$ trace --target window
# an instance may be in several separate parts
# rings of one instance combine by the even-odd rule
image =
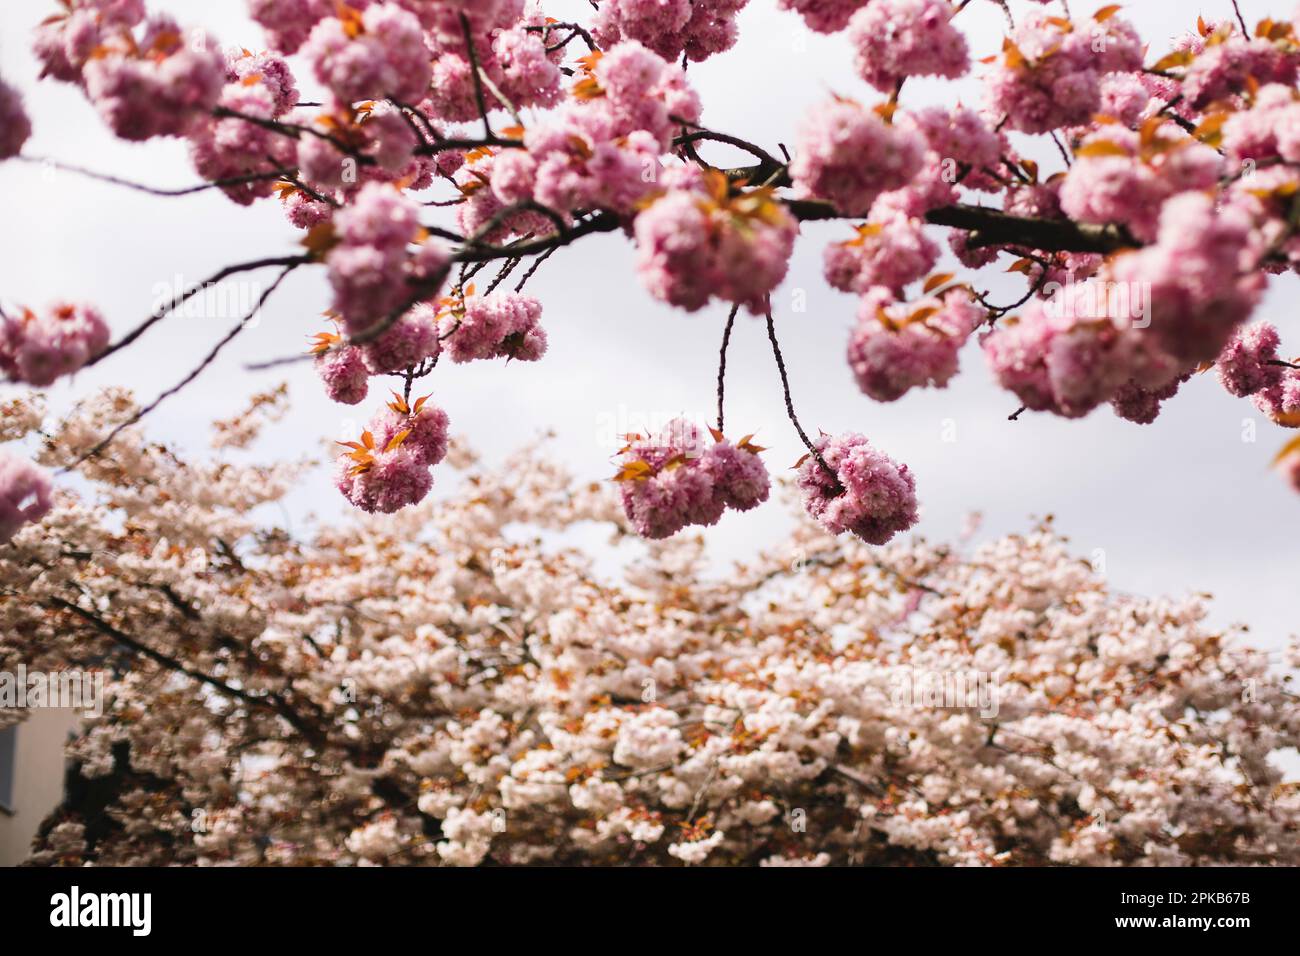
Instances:
[[[0,730],[0,810],[13,812],[14,786],[16,773],[17,735],[18,725],[14,724]]]

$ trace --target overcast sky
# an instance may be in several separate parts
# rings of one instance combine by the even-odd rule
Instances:
[[[1247,622],[1261,644],[1276,649],[1295,628],[1298,498],[1267,465],[1287,436],[1242,400],[1230,398],[1210,375],[1189,383],[1153,426],[1134,426],[1101,409],[1082,422],[1031,413],[1008,423],[1016,398],[996,388],[975,343],[965,347],[962,373],[947,390],[916,390],[893,404],[878,404],[857,391],[843,355],[857,300],[825,286],[820,267],[822,246],[848,229],[844,223],[806,225],[785,284],[773,298],[797,407],[808,430],[858,431],[914,470],[923,507],[920,534],[951,540],[973,510],[985,515],[980,537],[1027,529],[1034,517],[1052,513],[1084,557],[1103,549],[1108,573],[1118,588],[1149,593],[1213,592],[1217,623]],[[632,247],[618,235],[600,235],[552,257],[531,286],[544,305],[551,352],[540,363],[441,365],[429,383],[457,432],[493,461],[550,427],[558,433],[554,451],[583,480],[611,475],[609,435],[680,413],[702,420],[712,415],[717,352],[725,311],[717,307],[690,316],[653,301],[635,279]],[[1,163],[0,298],[39,307],[54,297],[97,302],[119,333],[145,317],[163,284],[195,282],[231,262],[296,251],[297,237],[273,199],[242,209],[215,192],[174,199],[155,198],[17,162]],[[308,364],[254,375],[244,364],[301,350],[308,334],[322,329],[329,291],[321,268],[293,274],[260,318],[199,381],[150,417],[151,435],[205,447],[208,421],[235,413],[250,393],[288,379],[294,410],[260,448],[285,456],[318,453],[322,438],[357,432],[381,398],[351,409],[329,403]],[[771,0],[753,0],[741,18],[741,41],[732,51],[689,69],[705,103],[704,124],[774,148],[793,141],[801,114],[832,91],[874,102],[879,96],[854,75],[846,41],[812,34]],[[0,75],[23,91],[36,128],[26,150],[164,187],[197,182],[181,142],[131,144],[113,139],[78,89],[36,78],[38,69],[28,50],[32,28],[57,7],[53,0],[7,0],[0,8]],[[53,391],[55,408],[105,383],[128,384],[144,400],[181,378],[238,317],[232,314],[175,316],[124,353]],[[778,380],[761,322],[741,317],[731,346],[727,431],[756,433],[774,473],[792,464],[803,452],[784,415]],[[1124,8],[1157,52],[1196,21],[1231,16],[1230,0],[1141,0]],[[785,533],[791,518],[775,500],[749,515],[729,515],[706,534],[721,559],[742,558]],[[149,9],[171,9],[186,26],[197,16],[225,45],[261,48],[261,30],[245,18],[243,0],[152,2]],[[996,50],[1006,23],[994,3],[977,0],[959,16],[979,58]],[[1286,350],[1300,350],[1294,319],[1297,279],[1275,277],[1260,316],[1280,325]],[[980,89],[971,82],[909,82],[903,103],[980,101]],[[288,503],[294,517],[338,513],[341,500],[322,474]],[[1002,265],[981,272],[977,281],[998,302],[1015,301],[1023,287]],[[1247,20],[1291,15],[1291,0],[1242,0]],[[1019,142],[1049,173],[1061,165],[1054,148]],[[586,16],[584,0],[547,1],[548,14]],[[1103,3],[1072,0],[1074,15],[1088,15]],[[794,290],[806,290],[807,312],[791,312]],[[1243,442],[1247,421],[1254,421],[1259,440]],[[718,161],[743,158],[719,151],[705,154]]]

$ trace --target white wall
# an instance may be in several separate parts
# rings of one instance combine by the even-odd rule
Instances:
[[[65,762],[64,745],[69,734],[79,722],[79,712],[71,709],[34,709],[29,718],[17,727],[16,779],[14,785],[13,814],[0,810],[0,866],[15,866],[28,856],[31,841],[43,819],[62,799]]]

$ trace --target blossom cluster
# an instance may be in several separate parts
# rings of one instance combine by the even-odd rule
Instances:
[[[334,292],[333,308],[349,333],[380,329],[380,324],[395,311],[403,311],[420,301],[435,297],[451,263],[448,249],[439,241],[424,236],[414,202],[387,184],[369,183],[359,193],[354,202],[335,216],[332,224],[337,242],[325,258]]]
[[[805,510],[831,534],[851,533],[869,544],[881,545],[916,523],[918,516],[914,477],[906,465],[900,465],[874,447],[861,434],[850,433],[834,437],[822,435],[814,444],[817,453],[805,457],[799,469],[797,483],[803,494]]]
[[[516,293],[502,292],[479,296],[471,295],[451,303],[440,319],[441,338],[446,338],[445,349],[452,362],[461,363],[481,359],[504,358],[525,361],[536,361],[545,354],[547,347],[546,333],[540,324],[542,305],[535,297]]]
[[[116,136],[129,140],[143,140],[158,136],[183,135],[217,104],[226,73],[225,59],[214,38],[199,29],[183,29],[171,17],[159,14],[146,18],[142,2],[119,3],[108,0],[76,0],[65,13],[51,18],[39,28],[35,49],[46,75],[79,84]]]
[[[1080,417],[1128,388],[1122,398],[1129,402],[1143,394],[1130,391],[1135,386],[1149,393],[1165,392],[1199,363],[1213,360],[1250,313],[1263,289],[1263,278],[1247,266],[1252,255],[1250,221],[1238,208],[1215,209],[1212,201],[1202,194],[1188,191],[1162,206],[1156,241],[1145,249],[1117,258],[1093,278],[1067,284],[1048,299],[1031,304],[1015,321],[1005,322],[983,339],[984,351],[1000,382],[1032,410],[1046,410],[1069,417]],[[1155,415],[1141,414],[1137,419],[1149,421]]]
[[[729,49],[735,44],[738,32],[735,18],[750,0],[608,0],[600,6],[593,27],[593,34],[602,46],[612,46],[624,40],[635,40],[671,62],[685,56],[689,60],[700,61]]]
[[[1264,352],[1262,333],[1244,331],[1272,275],[1300,271],[1300,233],[1293,199],[1300,188],[1300,17],[1206,22],[1152,54],[1116,4],[1079,17],[1039,2],[1015,19],[995,54],[976,49],[972,5],[951,0],[778,0],[814,32],[842,35],[870,100],[837,93],[810,108],[786,153],[781,136],[758,144],[710,128],[686,67],[732,48],[747,0],[606,0],[568,22],[548,15],[542,0],[248,0],[249,16],[265,30],[265,47],[220,49],[210,33],[148,10],[144,0],[65,0],[34,37],[42,75],[78,86],[117,136],[132,141],[179,136],[204,183],[242,206],[277,197],[307,252],[291,264],[324,267],[338,330],[316,336],[312,351],[328,397],[348,405],[364,401],[374,377],[432,375],[444,350],[452,361],[542,358],[547,346],[539,302],[521,290],[552,254],[594,233],[621,234],[635,243],[636,274],[654,299],[692,313],[718,301],[765,315],[787,273],[804,220],[853,220],[823,251],[823,277],[858,300],[846,360],[863,393],[882,402],[951,380],[962,344],[987,320],[981,343],[999,382],[1028,408],[1078,418],[1107,403],[1123,418],[1147,424],[1195,371],[1219,359],[1225,378],[1282,426],[1293,425],[1300,401],[1292,372],[1275,356],[1247,369],[1245,355]],[[96,319],[47,321],[26,313],[5,319],[0,366],[8,377],[40,385],[82,366],[108,345]],[[928,281],[944,255],[939,227],[960,264],[976,270],[1006,257],[1032,287],[1014,305],[996,306],[968,282]],[[922,105],[913,78],[959,79],[974,71],[984,88],[979,105]],[[0,160],[20,155],[32,131],[21,96],[0,81]],[[475,296],[469,279],[492,266],[491,295]],[[749,166],[722,165],[723,147],[747,154]],[[495,292],[518,269],[516,292]],[[1029,156],[1063,160],[1053,172]]]
[[[611,486],[595,489],[535,451],[485,470],[466,449],[448,451],[442,467],[469,469],[451,496],[390,515],[362,515],[303,533],[274,524],[274,503],[298,482],[288,466],[205,460],[128,429],[113,468],[91,460],[77,467],[85,488],[58,496],[40,528],[0,546],[0,658],[57,671],[114,654],[102,715],[81,724],[66,751],[75,785],[40,830],[32,865],[1063,865],[1296,865],[1300,799],[1280,763],[1300,739],[1295,702],[1279,668],[1241,632],[1212,626],[1206,598],[1151,597],[1115,590],[1048,525],[974,546],[900,539],[880,548],[800,522],[783,544],[717,575],[696,535],[649,543],[604,577],[567,529],[630,530]],[[88,401],[64,422],[14,412],[57,440],[40,451],[41,467],[58,468],[135,408],[118,393]],[[838,441],[822,448],[847,486],[884,465],[863,443]],[[926,692],[934,680],[982,674],[992,695],[986,702]]]
[[[0,317],[0,371],[11,380],[39,387],[50,386],[60,377],[74,373],[109,346],[109,326],[97,309],[89,305],[59,302],[40,313],[25,308],[19,314]]]
[[[432,486],[431,468],[442,461],[448,450],[448,417],[445,412],[421,399],[409,406],[403,398],[398,397],[371,421],[359,441],[342,443],[351,450],[339,457],[335,485],[350,503],[365,512],[388,514],[418,503],[425,498]]]
[[[1006,117],[1010,127],[1026,133],[1045,133],[1057,128],[1087,124],[1100,109],[1103,78],[1110,74],[1141,70],[1144,46],[1134,27],[1109,9],[1110,16],[1088,22],[1075,22],[1038,9],[1030,12],[1019,23],[1012,36],[1007,39],[988,82],[989,103],[994,112]]]
[[[925,156],[926,142],[917,132],[891,122],[887,117],[850,100],[837,98],[809,115],[803,126],[790,174],[797,188],[810,197],[827,200],[846,215],[866,215],[879,194],[906,186],[916,174]]]
[[[720,174],[681,176],[637,216],[634,225],[638,270],[644,285],[654,298],[693,312],[700,309],[715,297],[761,312],[770,293],[785,279],[799,224],[780,203],[775,201],[769,188],[737,189]]]
[[[1281,339],[1276,328],[1270,324],[1259,322],[1241,329],[1219,355],[1215,364],[1219,381],[1230,394],[1239,397],[1250,397],[1253,403],[1274,421],[1286,427],[1300,427],[1300,370],[1295,363],[1283,359],[1278,353]]]
[[[758,453],[764,450],[752,444],[748,437],[734,444],[715,431],[711,443],[697,425],[680,417],[667,423],[657,434],[630,436],[629,444],[620,452],[618,481],[627,518],[640,535],[652,539],[666,538],[691,525],[706,526],[715,524],[728,508],[746,512],[768,499],[771,482]]]
[[[848,343],[848,362],[861,390],[876,401],[895,401],[912,388],[923,386],[944,387],[958,369],[958,354],[962,346],[984,318],[985,313],[974,301],[968,288],[956,288],[910,303],[898,302],[892,289],[877,286],[862,296],[857,323]]]

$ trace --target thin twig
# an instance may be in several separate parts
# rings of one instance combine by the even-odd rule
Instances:
[[[21,161],[40,165],[152,195],[163,197],[178,197],[214,189],[284,178],[293,173],[292,169],[283,168],[257,173],[223,178],[196,185],[169,189],[156,187],[92,170],[78,165],[36,156],[21,155],[16,158]]]
[[[717,382],[717,429],[720,434],[724,433],[724,404],[725,378],[728,346],[733,327],[740,306],[737,302],[732,309],[726,322],[720,349]]]
[[[800,424],[794,409],[786,368],[776,335],[770,306],[765,313],[768,335],[781,380],[787,414],[804,445],[838,487],[839,483],[836,473],[828,464],[817,447],[811,441]]]
[[[158,308],[143,322],[116,343],[111,345],[86,364],[93,365],[134,342],[150,328],[195,295],[235,274],[272,266],[297,266],[310,262],[312,257],[305,255],[266,258],[229,266],[197,284],[186,289]]]
[[[477,52],[474,46],[472,31],[468,16],[462,11],[459,16],[472,73],[476,105],[483,122],[486,134],[489,138],[494,135],[489,119],[484,92],[482,72]]]
[[[69,471],[102,452],[125,429],[137,423],[169,397],[176,394],[193,381],[218,357],[220,353],[247,325],[257,314],[286,277],[302,263],[294,263],[286,266],[272,283],[261,295],[252,310],[217,343],[194,369],[180,381],[163,392],[149,404],[140,409],[128,419],[120,423],[103,439],[71,464],[64,467],[62,471]]]
[[[1250,32],[1239,6],[1237,0],[1232,0],[1232,5],[1241,28],[1244,37],[1249,38]]]

